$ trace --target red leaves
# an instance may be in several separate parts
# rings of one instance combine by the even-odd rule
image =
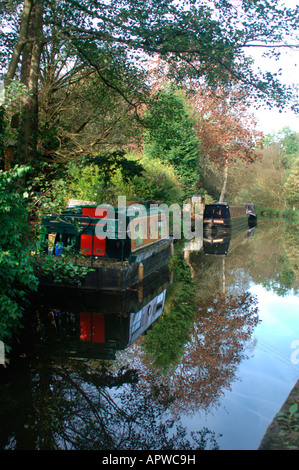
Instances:
[[[218,90],[214,93],[202,89],[198,89],[196,95],[191,99],[191,103],[198,117],[196,127],[196,131],[201,143],[202,150],[205,155],[218,166],[222,166],[227,163],[238,159],[246,160],[249,163],[254,161],[258,156],[257,147],[261,145],[263,134],[254,128],[256,124],[252,115],[250,115],[240,99],[238,92],[228,93]]]

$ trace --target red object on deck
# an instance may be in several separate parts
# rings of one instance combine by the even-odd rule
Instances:
[[[96,236],[86,234],[81,234],[80,252],[84,255],[89,256],[91,255],[98,256],[104,256],[106,248],[106,238],[100,239]],[[97,207],[82,207],[82,215],[88,216],[92,218],[99,218],[99,219],[107,217],[107,210],[103,209],[97,209]],[[95,214],[97,210],[97,215]],[[95,223],[91,225],[96,225]]]
[[[86,234],[82,234],[80,238],[81,241],[80,246],[80,250],[82,254],[88,256],[92,255],[97,256],[103,256],[105,255],[106,245],[106,239],[100,239],[96,236]]]

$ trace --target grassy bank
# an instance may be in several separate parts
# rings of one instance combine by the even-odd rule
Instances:
[[[299,425],[299,415],[298,411],[299,407],[299,380],[298,380],[279,412],[276,415],[267,430],[263,438],[259,447],[259,450],[299,450],[299,441],[298,437]]]
[[[283,218],[294,221],[299,221],[299,210],[285,209],[279,209],[266,207],[256,207],[256,211],[258,216],[269,218]]]

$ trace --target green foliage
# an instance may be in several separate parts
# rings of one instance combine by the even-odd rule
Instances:
[[[285,169],[289,170],[296,166],[296,161],[298,161],[299,151],[299,133],[293,131],[290,127],[286,126],[276,133],[268,134],[265,139],[265,146],[269,147],[272,145],[278,145],[281,150],[283,154],[282,159],[282,163]]]
[[[5,111],[3,107],[1,105],[0,108],[0,165],[3,160],[4,156],[3,152],[4,150],[4,145],[5,127],[5,122],[4,115]]]
[[[152,329],[146,334],[144,345],[146,353],[153,359],[154,366],[166,371],[171,367],[176,365],[184,350],[185,346],[189,339],[189,334],[196,309],[196,288],[190,272],[190,268],[185,261],[182,249],[175,254],[171,261],[171,268],[174,273],[174,282],[171,289],[168,293],[163,314],[158,323],[153,324]]]
[[[135,177],[141,177],[143,170],[143,166],[136,160],[128,159],[124,151],[117,151],[95,156],[89,156],[78,162],[70,162],[65,166],[63,175],[47,180],[47,175],[40,175],[35,177],[27,184],[26,188],[30,197],[39,211],[44,213],[55,212],[59,212],[65,208],[69,199],[78,199],[90,201],[99,204],[104,202],[113,204],[117,202],[117,195],[123,195],[124,190],[123,186],[128,185],[129,181]],[[123,183],[118,188],[118,181]],[[39,188],[39,193],[34,192]]]
[[[283,149],[287,155],[298,154],[299,152],[299,137],[298,133],[293,131],[290,127],[286,126],[279,131],[275,133],[271,133],[266,136],[265,141],[265,145],[268,146],[276,142],[280,143],[282,145]]]
[[[256,210],[258,215],[266,218],[283,218],[291,220],[296,220],[296,217],[298,220],[298,212],[288,209],[283,210],[269,207],[264,207],[256,206]]]
[[[104,186],[107,187],[116,173],[120,171],[124,182],[130,181],[133,177],[137,176],[141,176],[144,169],[142,165],[137,161],[130,159],[126,158],[126,152],[122,150],[120,151],[115,151],[96,156],[91,156],[84,159],[83,165],[93,164],[97,166],[102,178]]]
[[[26,304],[26,294],[30,291],[34,291],[37,286],[37,280],[34,274],[30,252],[30,236],[26,208],[22,192],[17,189],[19,180],[26,174],[29,168],[17,167],[7,172],[0,171],[0,216],[1,220],[0,229],[0,339],[7,342],[11,339],[12,335],[20,326],[23,310]]]
[[[94,270],[88,266],[79,266],[75,261],[71,255],[66,254],[61,256],[45,255],[47,256],[36,256],[34,261],[34,270],[39,279],[44,278],[58,285],[75,284],[79,285],[89,272]]]
[[[126,181],[119,169],[112,179],[111,184],[114,188],[115,194],[126,196],[128,200],[132,200],[136,199],[140,201],[152,200],[159,201],[166,204],[170,204],[174,202],[180,203],[184,197],[183,187],[172,165],[166,162],[164,163],[157,159],[153,159],[146,156],[139,157],[136,155],[132,154],[127,158],[142,165],[144,170],[142,175],[136,175]]]
[[[268,217],[282,217],[295,219],[299,214],[295,212],[298,210],[299,178],[298,167],[299,169],[299,135],[288,128],[283,128],[282,130],[272,135],[268,135],[260,159],[253,163],[248,167],[241,163],[236,166],[235,173],[234,169],[230,170],[229,177],[229,194],[230,200],[243,202],[247,200],[253,201],[260,215]]]
[[[87,165],[71,163],[68,167],[69,191],[68,191],[71,198],[79,199],[83,199],[96,202],[96,203],[101,202],[105,196],[105,187],[103,178],[100,170],[98,166],[93,164]]]
[[[293,208],[294,209],[299,206],[299,159],[296,167],[291,171],[289,176],[285,183],[283,188],[285,195],[286,200]]]
[[[31,205],[32,215],[38,218],[40,214],[60,212],[62,210],[66,207],[69,196],[69,183],[66,175],[58,178],[48,176],[41,173],[27,180],[24,196],[28,198]]]
[[[184,187],[185,196],[188,197],[196,192],[197,183],[199,179],[199,168],[200,146],[196,133],[193,127],[195,121],[191,118],[191,113],[182,94],[170,88],[165,90],[160,90],[154,97],[149,104],[149,109],[145,119],[147,130],[145,138],[145,154],[152,158],[157,158],[164,162],[169,162],[175,169]]]
[[[287,449],[292,450],[298,450],[299,448],[298,440],[299,424],[299,404],[296,403],[291,404],[286,412],[280,412],[276,414],[275,419],[279,425],[280,431],[280,435],[282,436],[283,442]]]
[[[222,85],[233,86],[238,81],[249,97],[254,100],[263,98],[270,104],[276,103],[282,110],[288,101],[293,102],[293,96],[288,86],[284,86],[277,80],[277,74],[267,71],[258,73],[254,70],[252,58],[245,53],[252,42],[252,38],[258,37],[260,45],[273,45],[273,49],[269,48],[267,54],[275,58],[279,55],[280,49],[275,49],[275,45],[284,43],[286,36],[292,37],[292,33],[298,28],[298,12],[296,8],[278,8],[275,0],[264,2],[244,1],[235,6],[235,1],[193,2],[175,3],[171,1],[159,2],[155,0],[144,2],[133,0],[116,1],[112,0],[103,3],[87,0],[80,2],[71,0],[67,2],[47,2],[44,14],[44,25],[47,30],[47,39],[52,42],[51,52],[55,51],[72,59],[77,58],[94,67],[99,76],[110,88],[117,89],[126,99],[134,101],[139,82],[144,80],[145,68],[142,62],[144,56],[159,55],[169,62],[169,75],[182,81],[189,76],[198,79],[205,79],[210,86]],[[3,29],[0,35],[1,64],[3,70],[11,56],[11,51],[16,41],[15,24],[20,10],[16,8],[8,8],[5,4],[18,4],[23,2],[0,2],[4,25],[10,32]],[[141,75],[142,80],[135,79]]]

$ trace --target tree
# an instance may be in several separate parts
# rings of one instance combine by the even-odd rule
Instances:
[[[280,84],[277,76],[268,72],[255,74],[252,64],[252,58],[245,53],[251,47],[264,47],[268,54],[277,55],[281,47],[285,47],[285,38],[291,37],[298,27],[298,6],[293,9],[278,6],[276,0],[253,2],[249,0],[235,1],[215,0],[209,4],[200,0],[186,4],[175,4],[171,0],[142,2],[135,0],[112,0],[102,3],[97,0],[71,1],[41,0],[14,0],[8,4],[4,0],[0,3],[3,13],[3,26],[18,26],[6,36],[2,31],[0,48],[4,51],[10,51],[8,62],[3,61],[6,86],[16,77],[20,77],[29,90],[23,101],[20,124],[19,143],[20,156],[32,162],[36,147],[39,72],[42,66],[42,52],[46,44],[58,44],[60,53],[66,53],[70,61],[79,60],[81,65],[92,67],[98,76],[107,87],[116,90],[136,111],[139,102],[144,100],[144,87],[139,88],[145,77],[141,58],[157,54],[169,62],[169,75],[181,81],[188,77],[198,80],[204,80],[210,86],[221,85],[232,86],[238,82],[241,86],[245,96],[257,100],[263,99],[265,103],[283,108],[287,102],[292,102],[292,90]],[[16,15],[22,11],[21,20],[16,23]],[[135,75],[139,80],[129,80]],[[121,65],[122,75],[117,74]]]
[[[182,94],[171,87],[168,89],[162,89],[157,92],[149,103],[148,110],[144,120],[146,128],[145,139],[145,154],[153,158],[158,158],[162,161],[171,163],[176,170],[179,177],[184,187],[185,196],[191,196],[196,190],[199,177],[199,169],[200,147],[199,141],[194,130],[194,124],[196,122],[192,119],[191,112]]]
[[[226,191],[228,176],[228,168],[234,162],[243,161],[249,164],[253,162],[258,158],[259,154],[257,150],[262,144],[263,136],[262,132],[257,130],[255,120],[247,111],[246,105],[240,101],[240,91],[228,92],[219,88],[214,92],[207,93],[205,89],[197,89],[194,97],[190,100],[199,116],[197,120],[195,128],[201,143],[202,152],[206,160],[206,167],[212,167],[212,171],[223,171],[223,176],[222,187],[219,201],[223,202]]]
[[[298,132],[294,132],[290,127],[286,126],[276,133],[268,134],[265,139],[265,147],[278,146],[284,155],[282,162],[286,169],[291,169],[295,165],[298,158],[299,152],[299,136]]]
[[[138,123],[130,105],[124,101],[120,95],[114,90],[109,89],[101,82],[92,69],[87,67],[68,76],[52,78],[43,71],[42,76],[42,87],[40,93],[40,111],[39,144],[42,160],[66,163],[71,160],[78,160],[87,155],[97,155],[118,149],[138,146],[138,139],[141,133]]]
[[[292,206],[293,210],[295,210],[299,203],[299,170],[298,159],[297,161],[297,165],[291,172],[288,178],[285,183],[283,188],[287,202]]]
[[[136,165],[142,165],[143,171],[141,175],[131,173],[129,177],[125,178],[125,174],[118,168],[116,173],[111,181],[115,196],[120,194],[125,195],[128,201],[136,200],[140,203],[144,203],[148,201],[160,201],[168,205],[183,202],[184,198],[184,189],[173,166],[158,159],[152,159],[144,155],[140,156],[141,155],[133,153],[127,155],[128,160]]]
[[[241,161],[234,164],[230,172],[230,183],[229,194],[236,200],[256,200],[260,210],[266,209],[269,215],[274,215],[276,211],[287,210],[291,207],[296,208],[298,204],[298,154],[297,149],[298,139],[298,135],[289,128],[284,128],[277,133],[267,135],[264,140],[263,148],[260,153],[260,158],[250,165],[250,171],[248,171],[246,164]]]
[[[41,55],[43,44],[43,26],[44,4],[43,0],[25,0],[24,3],[18,38],[13,51],[5,78],[5,85],[8,86],[15,75],[22,53],[21,68],[21,81],[27,88],[27,93],[22,96],[21,101],[21,112],[19,129],[18,150],[19,159],[27,164],[33,162],[36,155],[38,116],[38,92],[40,65]]]

